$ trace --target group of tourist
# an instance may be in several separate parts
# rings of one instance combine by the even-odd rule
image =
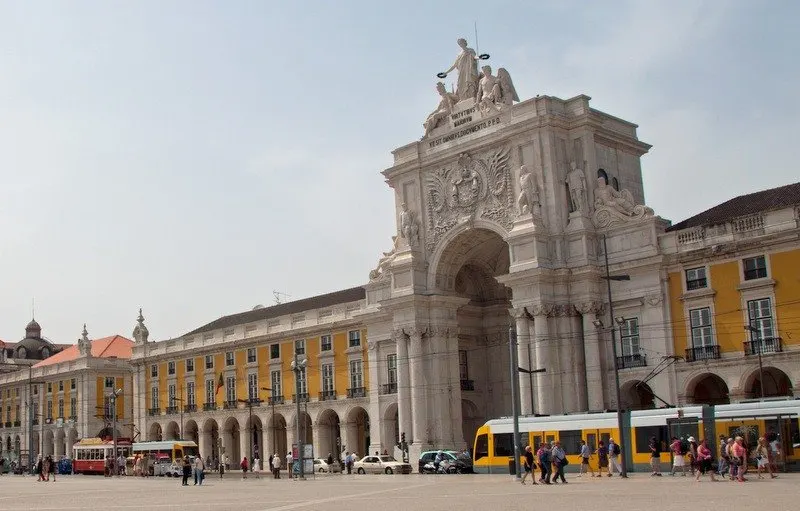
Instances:
[[[43,458],[40,454],[37,459],[36,467],[36,471],[38,475],[38,481],[50,481],[50,475],[52,474],[54,483],[56,480],[57,466],[50,455]]]
[[[525,448],[523,465],[524,471],[521,483],[526,484],[527,476],[531,476],[532,484],[538,484],[534,473],[537,467],[540,471],[538,482],[544,484],[567,484],[564,469],[569,463],[566,453],[559,441],[554,440],[549,443],[543,442],[535,453],[530,445]],[[590,473],[592,477],[601,477],[604,470],[609,478],[615,470],[621,475],[622,471],[619,459],[621,452],[619,445],[615,443],[613,439],[609,439],[607,446],[602,440],[594,451],[582,439],[580,443],[580,464],[578,478]],[[593,455],[597,455],[599,462],[599,470],[596,474],[590,463],[590,459]]]

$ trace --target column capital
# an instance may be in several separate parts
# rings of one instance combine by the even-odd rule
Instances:
[[[529,308],[529,310],[533,316],[539,316],[548,317],[553,315],[555,309],[555,305],[550,303],[539,303],[541,304],[536,304]]]
[[[552,315],[559,317],[568,317],[577,315],[575,307],[571,304],[558,304],[554,306]]]
[[[458,331],[455,327],[439,325],[431,325],[427,330],[427,336],[432,338],[433,337],[450,337]]]
[[[577,311],[584,315],[591,314],[598,315],[603,313],[604,309],[604,303],[598,300],[589,301],[583,302],[577,305],[576,306]]]

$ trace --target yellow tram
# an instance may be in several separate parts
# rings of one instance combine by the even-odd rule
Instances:
[[[709,440],[709,446],[716,453],[719,436],[736,434],[747,437],[749,445],[754,446],[758,437],[772,431],[779,435],[781,447],[781,463],[789,465],[800,462],[800,433],[797,428],[800,414],[800,400],[783,399],[775,401],[750,402],[713,406],[716,438]],[[541,442],[560,441],[568,456],[570,463],[566,468],[576,470],[579,465],[580,440],[584,440],[594,452],[600,439],[606,446],[610,437],[619,442],[616,413],[611,412],[537,417],[525,416],[519,418],[520,446],[530,445],[538,447]],[[668,447],[671,434],[684,439],[691,435],[700,440],[704,438],[703,406],[688,406],[680,408],[665,408],[630,411],[630,427],[628,431],[628,442],[632,449],[627,458],[635,470],[649,470],[650,453],[649,444],[650,438],[655,437],[662,445],[662,463],[670,462]],[[506,417],[488,421],[477,430],[473,448],[473,466],[476,473],[508,473],[510,460],[513,455],[513,418]],[[589,462],[597,469],[597,455]]]

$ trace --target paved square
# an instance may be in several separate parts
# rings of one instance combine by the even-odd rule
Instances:
[[[781,475],[777,480],[755,480],[755,474],[744,484],[728,482],[711,483],[708,479],[696,484],[691,477],[673,477],[652,478],[645,474],[636,474],[626,481],[617,477],[597,479],[569,477],[569,485],[524,486],[512,481],[510,477],[481,475],[447,476],[398,475],[390,476],[321,476],[306,481],[274,480],[265,478],[242,480],[230,474],[223,480],[210,475],[202,487],[182,487],[179,480],[167,478],[143,479],[128,477],[110,479],[94,476],[62,476],[57,482],[41,483],[30,476],[2,476],[0,482],[4,491],[0,497],[0,510],[35,509],[39,510],[132,509],[168,510],[173,509],[257,511],[361,509],[383,511],[425,511],[451,509],[462,511],[529,510],[533,508],[625,511],[630,510],[666,511],[711,510],[723,509],[727,511],[762,509],[773,511],[792,511],[800,509],[797,490],[800,474]]]

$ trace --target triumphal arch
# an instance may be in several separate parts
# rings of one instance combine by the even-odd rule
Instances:
[[[439,103],[423,122],[421,139],[393,150],[394,164],[382,173],[395,193],[397,233],[370,275],[362,318],[370,334],[370,372],[377,378],[387,364],[396,364],[397,395],[370,398],[370,417],[397,417],[393,427],[411,444],[411,458],[426,448],[462,448],[472,442],[474,431],[485,419],[511,414],[509,327],[516,329],[519,367],[547,370],[534,376],[517,372],[522,412],[547,414],[616,408],[610,338],[603,244],[606,235],[611,272],[630,274],[630,281],[613,283],[615,314],[622,327],[618,356],[631,371],[621,379],[633,381],[649,373],[644,345],[654,353],[667,353],[668,336],[645,330],[665,322],[657,236],[667,224],[644,205],[640,159],[651,147],[637,138],[636,125],[591,108],[589,97],[583,95],[565,100],[543,94],[520,101],[509,70],[491,67],[461,39],[461,50],[450,72],[457,87],[435,84]],[[649,383],[651,388],[671,388],[665,373]]]

